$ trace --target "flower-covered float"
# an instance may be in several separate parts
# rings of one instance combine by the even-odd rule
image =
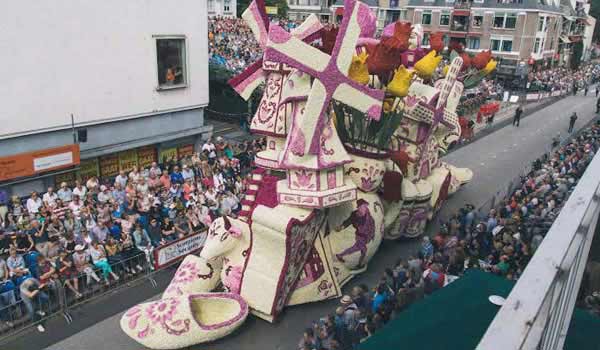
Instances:
[[[252,132],[267,136],[268,149],[256,155],[256,165],[238,217],[215,219],[208,231],[206,243],[199,256],[188,255],[182,263],[161,301],[139,305],[126,312],[120,323],[126,334],[147,347],[159,349],[178,348],[223,337],[241,324],[249,312],[272,323],[286,306],[339,297],[342,285],[364,270],[383,240],[417,236],[423,233],[426,224],[449,196],[472,179],[472,171],[442,162],[440,157],[461,134],[456,111],[464,86],[474,86],[496,67],[488,51],[470,58],[458,45],[444,56],[438,55],[444,48],[439,35],[431,34],[431,50],[420,46],[423,34],[420,27],[399,21],[385,28],[379,40],[375,38],[375,18],[367,6],[355,0],[345,0],[344,15],[340,27],[325,29],[313,15],[291,33],[268,21],[263,0],[255,0],[243,15],[264,51],[263,58],[229,82],[242,97],[248,98],[259,85],[264,84],[264,94],[251,124]],[[222,314],[214,314],[215,306],[222,309]]]

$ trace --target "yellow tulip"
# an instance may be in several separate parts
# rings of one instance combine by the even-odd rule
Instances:
[[[408,95],[408,93],[412,77],[414,72],[407,70],[404,66],[400,66],[399,68],[395,70],[395,73],[391,82],[387,86],[387,91],[393,95],[397,97],[404,97]]]
[[[449,70],[449,66],[447,65],[443,67],[443,75],[445,76],[447,75]]]
[[[489,74],[494,71],[497,65],[497,63],[494,59],[490,59],[490,60],[486,65],[483,70],[486,73],[484,74]]]
[[[363,51],[358,55],[353,55],[353,56],[349,70],[349,78],[361,84],[368,84],[370,79],[368,68],[366,62],[368,57],[367,53]]]
[[[425,79],[430,78],[433,74],[436,68],[442,60],[442,56],[436,56],[436,50],[431,50],[428,54],[418,61],[414,66],[415,71],[416,71],[418,76]]]
[[[394,100],[390,99],[384,99],[383,102],[383,111],[386,113],[388,113],[392,111],[393,109]]]

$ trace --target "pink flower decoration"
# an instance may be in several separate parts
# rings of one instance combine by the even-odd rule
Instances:
[[[240,294],[242,275],[242,267],[238,266],[229,266],[226,271],[225,276],[222,281],[224,286],[226,286],[230,293]]]
[[[242,233],[240,228],[237,227],[232,225],[228,231],[230,235],[236,238],[237,238],[241,237]]]
[[[182,284],[188,283],[194,280],[200,272],[200,270],[194,262],[188,261],[181,265],[178,269],[172,281],[173,284]]]
[[[151,304],[146,310],[146,314],[151,321],[155,324],[162,324],[172,319],[177,309],[179,302],[177,299],[172,298],[170,299],[164,299]]]

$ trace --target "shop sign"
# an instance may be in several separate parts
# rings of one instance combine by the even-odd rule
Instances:
[[[278,7],[276,6],[265,6],[266,14],[269,15],[277,15],[278,13]]]
[[[80,163],[80,152],[79,145],[73,144],[59,147],[24,153],[14,155],[0,158],[0,181],[4,181],[21,177],[32,176],[36,174],[71,167]]]

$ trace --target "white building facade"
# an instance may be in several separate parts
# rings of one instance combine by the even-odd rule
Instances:
[[[83,2],[43,2],[24,0],[12,3],[0,15],[0,29],[4,34],[0,40],[0,73],[5,77],[0,89],[1,111],[0,118],[0,160],[27,152],[33,152],[69,144],[79,144],[82,162],[73,166],[73,174],[62,175],[40,174],[31,177],[12,179],[0,175],[0,187],[12,187],[11,192],[18,194],[34,189],[40,190],[58,180],[92,176],[94,166],[99,177],[114,175],[115,164],[121,167],[148,162],[151,156],[160,161],[160,155],[171,154],[184,144],[186,152],[209,134],[212,128],[204,126],[204,109],[209,103],[208,78],[207,6],[205,1],[180,0],[166,12],[164,2],[156,0],[110,0]],[[135,154],[142,147],[145,153]]]
[[[208,15],[211,17],[219,16],[224,17],[237,17],[237,0],[206,0],[207,2]],[[199,1],[205,1],[201,0]]]

